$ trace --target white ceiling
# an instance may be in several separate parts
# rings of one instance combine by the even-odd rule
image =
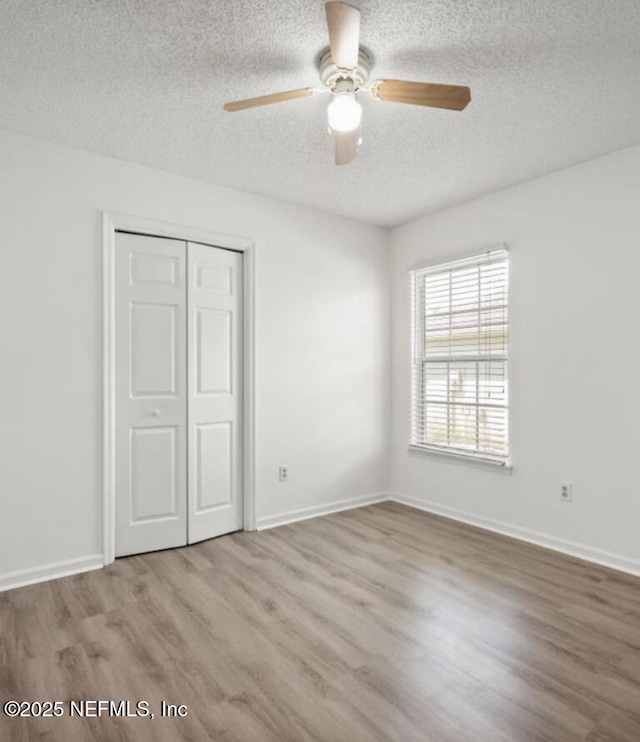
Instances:
[[[326,97],[321,96],[230,114],[221,109],[225,101],[318,84],[314,58],[327,41],[323,1],[311,0],[0,0],[0,127],[6,128],[216,183],[311,206],[388,227],[640,141],[640,1],[627,0],[352,0],[362,9],[361,43],[372,51],[376,62],[372,76],[470,85],[473,100],[465,111],[456,113],[364,99],[363,141],[355,163],[339,168],[333,164],[332,142],[326,131]]]

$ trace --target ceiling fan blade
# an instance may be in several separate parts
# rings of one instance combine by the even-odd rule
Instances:
[[[325,5],[331,52],[331,57],[334,63],[339,69],[352,70],[356,68],[358,64],[360,28],[360,10],[346,3],[340,2],[327,2]]]
[[[335,165],[344,165],[349,163],[355,158],[357,150],[359,135],[359,131],[356,129],[349,132],[334,132],[335,140]]]
[[[223,107],[225,111],[232,112],[260,106],[272,104],[294,99],[308,97],[314,94],[315,90],[312,88],[303,88],[269,95],[261,96],[253,98],[227,103]]]
[[[471,99],[469,87],[463,86],[445,85],[410,81],[392,80],[378,80],[373,83],[371,89],[372,97],[387,101],[454,110],[463,110]]]

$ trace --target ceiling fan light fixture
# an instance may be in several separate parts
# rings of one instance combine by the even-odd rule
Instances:
[[[349,132],[357,129],[360,125],[362,114],[362,109],[360,104],[357,100],[355,94],[347,91],[334,94],[327,110],[329,127],[334,131],[339,132]]]
[[[355,158],[360,139],[360,125],[363,112],[356,94],[365,91],[375,99],[408,105],[462,111],[472,99],[468,86],[452,85],[391,79],[376,80],[370,88],[363,87],[368,82],[373,65],[373,57],[369,51],[360,46],[360,10],[349,3],[356,1],[329,0],[325,5],[329,38],[329,46],[320,51],[315,61],[322,86],[319,90],[309,87],[225,103],[223,109],[230,112],[259,107],[311,96],[318,92],[331,92],[331,100],[327,108],[328,130],[333,139],[336,165],[346,165]]]

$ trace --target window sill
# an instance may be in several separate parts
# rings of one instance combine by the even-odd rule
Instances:
[[[426,455],[428,457],[434,457],[452,463],[459,463],[488,470],[491,470],[508,474],[512,474],[512,466],[508,463],[492,459],[461,453],[414,445],[410,444],[408,448],[410,454]]]

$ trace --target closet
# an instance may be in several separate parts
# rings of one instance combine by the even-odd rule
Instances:
[[[243,520],[242,505],[242,253],[180,240],[117,231],[115,250],[115,419],[116,557],[185,545],[241,529]]]

